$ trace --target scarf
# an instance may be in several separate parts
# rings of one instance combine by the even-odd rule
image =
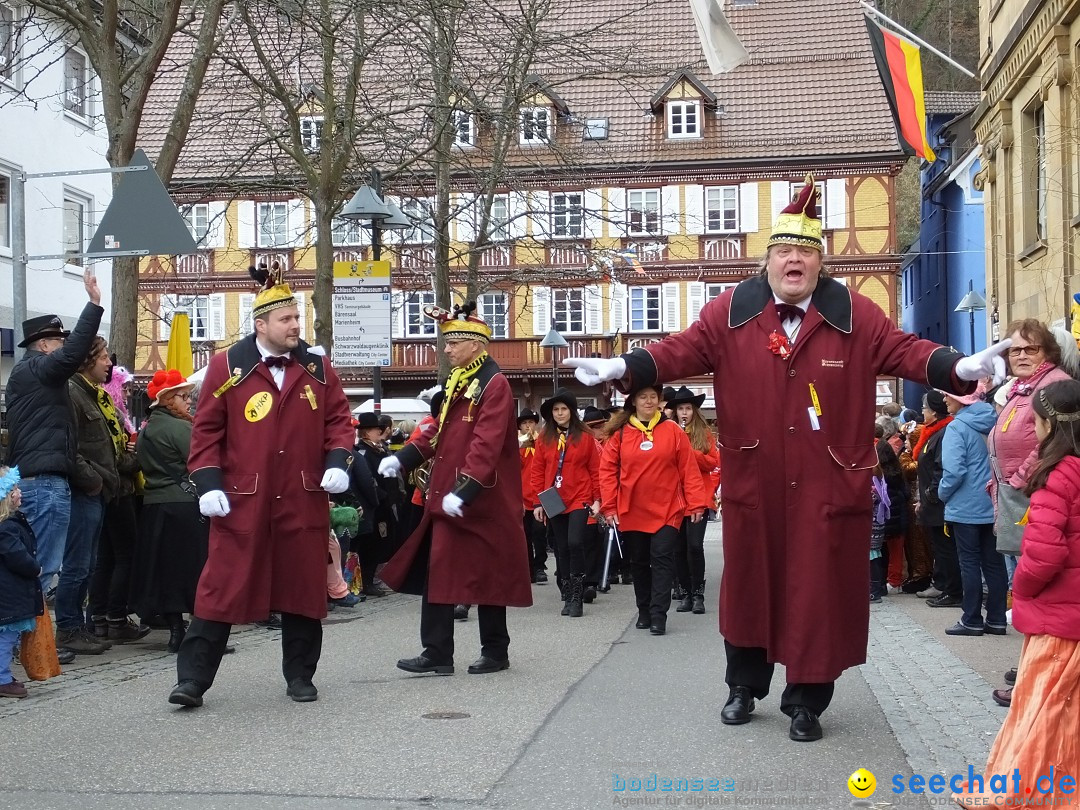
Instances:
[[[567,440],[568,430],[562,428],[558,428],[558,438],[557,449],[560,453],[565,449]]]
[[[953,415],[948,415],[929,425],[924,425],[921,432],[918,440],[912,451],[912,459],[917,461],[922,449],[930,437],[936,433],[944,429],[953,419]]]
[[[882,525],[888,521],[891,516],[891,502],[884,477],[878,476],[872,476],[872,483],[873,493],[877,496],[876,499],[874,517],[874,523]]]
[[[450,407],[458,396],[465,391],[488,356],[487,352],[482,352],[477,358],[466,366],[453,369],[446,384],[444,398],[440,412],[438,422],[440,434]]]
[[[1056,366],[1047,362],[1043,362],[1030,377],[1024,380],[1017,380],[1009,393],[1008,400],[1018,396],[1030,396],[1038,386],[1042,377]]]
[[[631,426],[645,434],[646,441],[653,441],[653,430],[660,421],[663,415],[662,411],[658,410],[646,425],[639,420],[636,415],[632,415],[628,421]]]
[[[124,430],[122,419],[108,392],[99,386],[93,386],[95,390],[97,403],[99,410],[102,414],[108,427],[113,444],[116,457],[119,458],[125,453],[129,437],[128,433]]]

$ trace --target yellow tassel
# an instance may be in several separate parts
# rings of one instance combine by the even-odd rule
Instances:
[[[1029,506],[1020,520],[1014,525],[1023,526],[1028,525],[1029,521],[1030,510],[1030,506]]]

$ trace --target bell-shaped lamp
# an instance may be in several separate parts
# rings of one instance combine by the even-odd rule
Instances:
[[[341,219],[358,221],[371,220],[384,221],[391,216],[391,212],[375,193],[373,189],[366,184],[360,187],[338,215]]]
[[[413,223],[394,202],[390,202],[383,203],[389,212],[389,217],[377,221],[378,226],[384,230],[403,230],[413,227]]]

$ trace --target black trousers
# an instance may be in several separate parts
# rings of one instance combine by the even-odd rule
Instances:
[[[932,580],[935,587],[947,596],[959,599],[963,597],[963,590],[960,569],[955,540],[945,535],[945,526],[923,526],[924,530],[929,537],[934,559]]]
[[[523,512],[523,525],[529,562],[533,572],[545,570],[547,558],[547,528],[543,523],[535,520],[535,516],[530,509]]]
[[[586,574],[586,545],[588,510],[582,508],[562,513],[549,519],[554,534],[557,564],[558,570],[564,578]]]
[[[439,664],[449,664],[453,662],[454,652],[454,604],[429,603],[426,590],[422,598],[421,611],[420,635],[425,655]],[[509,636],[506,621],[506,606],[477,605],[477,611],[482,655],[498,660],[506,660],[508,656]]]
[[[725,682],[730,686],[741,686],[749,688],[753,697],[760,700],[768,695],[775,664],[767,662],[766,649],[756,647],[738,647],[725,641],[727,664]],[[820,716],[831,702],[834,690],[834,682],[822,683],[792,683],[788,682],[782,695],[780,708],[783,713],[790,716],[796,706],[801,706]]]
[[[104,514],[95,563],[89,586],[89,612],[92,617],[105,617],[116,620],[125,619],[130,611],[128,603],[135,541],[137,532],[136,495],[118,497],[105,506]]]
[[[676,562],[679,582],[685,591],[692,592],[694,587],[702,585],[705,579],[705,567],[704,540],[708,524],[705,518],[696,523],[685,517],[679,532],[679,537],[676,552]]]
[[[678,530],[670,526],[665,526],[653,534],[642,532],[620,532],[625,554],[630,558],[637,607],[640,615],[647,614],[654,618],[666,616],[671,604],[671,593],[675,577],[675,560],[678,537]]]
[[[177,662],[178,681],[190,680],[199,683],[205,689],[213,684],[231,632],[231,624],[198,618],[194,615],[179,651]],[[321,620],[289,613],[282,613],[282,669],[286,682],[290,683],[297,678],[303,678],[310,681],[314,676],[320,658],[323,632]]]

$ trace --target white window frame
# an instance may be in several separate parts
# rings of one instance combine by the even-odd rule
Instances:
[[[649,235],[661,233],[662,210],[661,205],[661,189],[627,189],[626,194],[626,226],[628,234],[635,235]],[[653,227],[650,227],[650,219],[654,220]],[[640,221],[635,223],[635,217]]]
[[[666,104],[667,134],[668,139],[697,139],[703,137],[702,107],[700,99],[682,99],[680,100],[668,100]]]
[[[519,145],[546,145],[552,141],[554,129],[553,111],[551,107],[537,106],[532,106],[519,109]]]
[[[1045,105],[1039,105],[1032,112],[1035,163],[1034,184],[1035,214],[1034,220],[1035,226],[1035,237],[1037,241],[1046,241],[1047,235],[1048,215],[1047,211],[1048,193],[1047,156],[1049,151],[1046,140]]]
[[[12,87],[18,87],[18,75],[17,68],[21,51],[21,46],[19,25],[20,19],[17,10],[7,3],[0,3],[0,84],[6,84]],[[9,29],[7,34],[3,33],[5,28]]]
[[[550,196],[551,204],[551,232],[552,238],[561,238],[578,239],[584,237],[584,191],[571,191],[569,192],[552,192]]]
[[[189,206],[180,213],[198,247],[206,247],[212,229],[210,207],[208,203],[197,203]]]
[[[740,191],[739,186],[712,186],[705,189],[705,226],[706,233],[739,233],[741,228],[740,215]]]
[[[815,185],[818,193],[818,216],[823,224],[823,230],[827,230],[824,226],[828,218],[828,210],[827,187],[825,181],[815,181]],[[805,186],[805,182],[790,182],[788,198],[789,202],[795,199],[798,194]]]
[[[510,240],[510,226],[511,208],[509,194],[498,194],[493,197],[488,222],[488,242],[504,242]],[[497,207],[502,209],[501,216],[496,213]]]
[[[586,310],[585,289],[581,287],[571,287],[567,288],[551,288],[551,314],[555,330],[564,335],[582,335],[586,334],[587,315]]]
[[[453,128],[453,145],[466,148],[476,147],[476,122],[474,114],[467,110],[455,109],[451,113],[451,119],[450,123]]]
[[[412,223],[410,227],[401,231],[401,241],[405,244],[429,244],[435,241],[435,227],[433,215],[434,200],[430,198],[408,198],[400,201],[400,208],[405,217]]]
[[[663,319],[664,313],[662,287],[658,285],[646,285],[644,286],[629,286],[627,292],[628,318],[628,332],[663,332]],[[655,307],[655,327],[649,311]],[[635,310],[640,310],[639,314],[635,316]]]
[[[477,301],[477,312],[481,318],[491,326],[493,339],[505,339],[509,337],[509,303],[507,294],[503,292],[489,292],[479,295]]]
[[[206,342],[224,339],[225,334],[216,335],[212,322],[215,303],[222,307],[224,303],[223,297],[217,302],[212,302],[212,295],[205,294],[201,295],[164,295],[161,304],[162,310],[161,315],[160,340],[168,340],[171,332],[171,315],[178,310],[186,310],[189,316],[190,340],[194,342]]]
[[[364,231],[360,221],[344,219],[335,216],[332,221],[332,241],[334,246],[360,246],[365,244]]]
[[[256,204],[256,246],[260,248],[279,248],[291,246],[292,237],[289,225],[289,214],[290,204],[286,201],[277,201],[275,202],[260,202]],[[279,222],[278,217],[279,213],[278,208],[279,206],[284,217],[280,220],[281,231],[278,235],[276,226]],[[272,220],[275,227],[272,232],[264,228],[264,224]]]
[[[12,216],[11,207],[12,183],[12,171],[0,164],[0,255],[11,255]]]
[[[82,269],[85,260],[74,255],[85,253],[90,236],[90,225],[94,215],[93,198],[79,191],[65,187],[63,193],[62,242],[65,253],[73,257],[65,259],[65,265]],[[73,206],[78,206],[76,212],[77,222],[68,219]]]
[[[63,57],[63,102],[65,114],[85,124],[92,116],[92,77],[90,61],[85,51],[74,45],[69,45]],[[81,67],[68,63],[73,56],[81,60]],[[77,107],[71,103],[76,99],[80,102]],[[76,69],[80,72],[81,76],[74,76]]]
[[[299,119],[300,129],[300,140],[305,151],[310,152],[317,152],[320,148],[323,125],[323,116],[304,116]]]
[[[404,309],[404,337],[409,338],[436,338],[436,321],[423,313],[424,306],[435,306],[435,292],[428,290],[414,290],[403,293],[404,299],[403,305]]]

